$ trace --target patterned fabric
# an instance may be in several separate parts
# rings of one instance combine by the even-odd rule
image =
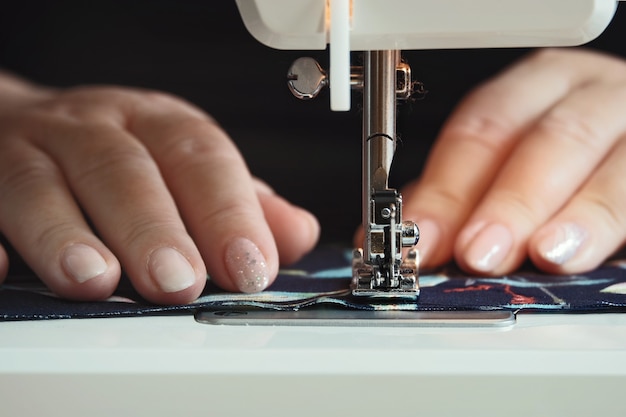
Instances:
[[[0,289],[0,320],[23,320],[180,314],[190,314],[199,308],[224,308],[245,306],[283,310],[295,310],[318,304],[327,304],[350,308],[370,310],[389,310],[394,309],[428,311],[453,310],[498,310],[554,312],[595,312],[626,311],[626,260],[616,260],[586,274],[562,276],[545,275],[529,269],[523,272],[496,278],[464,275],[452,266],[435,271],[423,271],[420,277],[421,293],[418,302],[384,303],[373,303],[368,299],[352,296],[349,289],[351,273],[350,250],[327,248],[316,251],[291,268],[282,270],[276,282],[266,291],[256,294],[225,293],[208,281],[205,291],[196,301],[188,305],[160,306],[148,303],[133,290],[128,280],[123,279],[115,295],[103,302],[74,302],[54,297],[32,274],[12,275]]]

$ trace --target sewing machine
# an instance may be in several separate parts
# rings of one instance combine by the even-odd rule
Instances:
[[[282,416],[357,415],[361,417],[386,415],[465,416],[626,416],[626,403],[622,400],[626,377],[626,314],[523,314],[512,328],[450,328],[277,326],[209,326],[197,324],[190,315],[124,318],[7,322],[0,324],[0,414],[8,416],[82,416],[107,417],[119,415],[184,416]],[[579,43],[594,37],[610,19],[615,1],[540,0],[455,0],[407,1],[398,14],[392,0],[354,1],[351,23],[351,49],[366,49],[356,35],[365,28],[390,33],[409,23],[420,31],[412,47],[432,48],[516,45]],[[239,4],[248,26],[282,27],[295,36],[272,39],[286,48],[314,49],[308,42],[316,37],[316,50],[326,48],[326,5],[324,0],[241,0]],[[387,26],[360,23],[365,10],[376,11],[371,16],[389,17]],[[370,48],[409,49],[404,39],[397,44],[378,44],[379,36],[370,36]],[[300,32],[311,32],[306,45],[298,43]],[[548,13],[544,18],[534,15],[532,9]],[[259,14],[270,22],[254,21]],[[563,9],[572,13],[562,17]],[[514,10],[507,16],[503,9]]]
[[[401,59],[401,49],[426,49],[565,46],[584,44],[601,34],[611,21],[617,5],[615,0],[328,0],[236,0],[246,27],[257,40],[273,48],[320,50],[330,46],[330,71],[325,71],[311,58],[302,58],[295,61],[288,72],[288,86],[295,96],[302,99],[314,99],[325,86],[330,86],[330,109],[345,112],[351,108],[351,89],[361,90],[363,98],[362,222],[365,232],[363,247],[355,250],[353,257],[353,294],[374,297],[419,297],[418,255],[414,247],[419,238],[419,229],[414,222],[402,219],[402,196],[387,185],[396,143],[396,102],[410,100],[414,94],[424,95],[424,86],[411,78],[411,67]],[[350,66],[350,51],[362,51],[362,66]],[[402,258],[403,248],[409,248]]]

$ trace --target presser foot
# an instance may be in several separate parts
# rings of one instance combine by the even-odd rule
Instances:
[[[398,265],[394,265],[394,271],[393,276],[389,275],[388,268],[380,265],[365,262],[362,249],[355,249],[353,253],[352,268],[352,295],[359,296],[389,299],[412,299],[417,300],[420,292],[418,281],[418,252],[412,248],[405,257]]]

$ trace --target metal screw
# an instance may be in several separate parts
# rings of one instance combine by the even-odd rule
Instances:
[[[328,83],[328,78],[326,73],[314,59],[310,57],[302,57],[294,61],[289,70],[287,75],[289,88],[293,95],[300,99],[311,99],[316,97],[319,93]]]

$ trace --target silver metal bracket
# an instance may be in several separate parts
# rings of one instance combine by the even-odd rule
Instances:
[[[294,61],[288,71],[287,77],[289,89],[296,98],[304,100],[312,99],[318,96],[321,91],[329,85],[329,75],[313,57],[301,57]],[[427,92],[422,82],[412,80],[411,69],[407,63],[403,62],[399,62],[396,69],[396,77],[397,81],[396,92],[396,96],[398,100],[407,100],[424,96]],[[359,91],[363,89],[364,71],[363,66],[350,66],[350,84],[352,89]]]

